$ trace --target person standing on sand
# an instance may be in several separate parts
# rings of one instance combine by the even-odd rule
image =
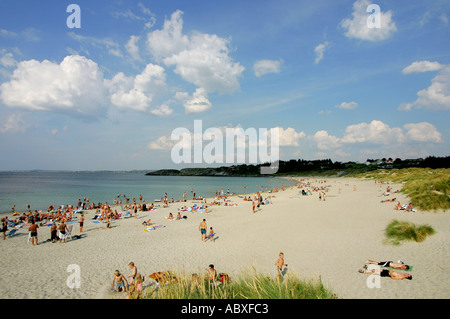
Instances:
[[[4,217],[3,219],[2,217],[1,221],[2,223],[0,231],[3,233],[3,240],[5,240],[6,236],[6,232],[8,228],[7,225],[7,223]]]
[[[275,265],[277,268],[278,275],[280,279],[283,277],[282,267],[285,266],[287,267],[288,265],[284,263],[284,253],[282,252],[280,252],[279,257],[275,264]]]
[[[29,232],[30,230],[30,236],[33,247],[34,246],[36,241],[36,245],[38,245],[38,239],[37,232],[37,228],[39,228],[39,227],[35,222],[33,219],[32,223],[28,229]]]
[[[80,233],[84,232],[83,231],[84,218],[85,218],[83,213],[81,213],[80,220]]]
[[[63,219],[59,227],[60,232],[62,236],[63,238],[64,236],[64,243],[66,242],[65,233],[66,235],[67,226],[64,222],[64,221]],[[63,239],[61,237],[60,239],[60,243],[61,243]]]
[[[58,239],[57,234],[57,225],[55,221],[52,225],[50,231],[51,229],[51,240],[53,244]]]
[[[201,222],[199,226],[199,231],[200,229],[202,241],[206,241],[206,230],[207,228],[206,221],[204,218],[202,222]]]
[[[129,276],[127,277],[130,278],[131,276],[130,285],[134,283],[136,280],[137,272],[137,268],[134,264],[134,262],[130,262],[128,266],[129,266],[130,269],[132,269],[132,274]]]

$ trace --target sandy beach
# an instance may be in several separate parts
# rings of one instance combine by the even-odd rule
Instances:
[[[401,204],[408,204],[408,199],[400,193],[383,196],[388,184],[378,184],[371,180],[344,178],[323,178],[308,177],[304,181],[318,187],[327,187],[326,200],[320,200],[317,191],[307,196],[299,194],[300,189],[296,187],[270,194],[262,193],[263,198],[273,195],[272,204],[262,205],[260,211],[252,213],[252,203],[234,195],[228,198],[238,206],[210,206],[207,213],[180,212],[186,219],[171,221],[166,218],[171,212],[175,217],[180,207],[193,204],[191,200],[170,204],[168,208],[159,207],[155,211],[139,212],[137,218],[123,218],[113,221],[111,229],[105,229],[105,223],[93,223],[94,211],[85,211],[84,237],[61,244],[46,241],[50,236],[50,227],[42,226],[38,229],[39,245],[33,246],[28,241],[27,227],[20,228],[14,236],[1,240],[0,277],[0,298],[53,298],[121,298],[125,295],[110,292],[114,270],[119,269],[126,277],[131,274],[128,263],[133,261],[148,283],[148,275],[156,271],[183,270],[187,273],[202,272],[210,264],[214,264],[217,271],[229,273],[231,278],[250,268],[272,277],[276,275],[275,262],[280,252],[284,252],[289,273],[296,273],[307,279],[319,279],[340,298],[352,299],[369,298],[450,298],[450,280],[444,271],[450,260],[450,215],[444,212],[408,212],[394,210],[395,203],[380,203],[386,199],[396,197]],[[369,288],[366,282],[368,275],[357,273],[367,259],[401,261],[413,266],[413,280],[397,280],[382,276],[380,288]],[[437,232],[421,243],[409,242],[396,246],[384,244],[384,229],[394,219],[432,226]],[[74,264],[80,267],[81,288],[69,288],[66,281],[72,273],[67,271],[67,267]],[[211,225],[217,234],[214,242],[202,242],[198,227],[202,219],[206,219],[208,231]],[[154,224],[166,226],[147,231],[142,222],[150,218]],[[72,236],[80,234],[78,223],[74,223]],[[391,190],[400,190],[401,184],[391,184]]]

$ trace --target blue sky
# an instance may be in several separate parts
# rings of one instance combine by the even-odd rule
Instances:
[[[178,168],[194,165],[173,163],[171,153],[174,143],[170,138],[172,131],[181,127],[193,131],[194,120],[203,120],[203,128],[280,128],[280,159],[307,159],[330,158],[334,161],[364,161],[369,158],[412,158],[450,155],[449,113],[450,109],[450,3],[446,1],[218,1],[34,1],[14,0],[0,3],[0,150],[0,170],[52,169],[85,170],[116,170]],[[66,22],[73,11],[65,11],[72,2],[80,7],[81,28],[69,28]],[[367,10],[367,6],[376,4],[380,10]]]

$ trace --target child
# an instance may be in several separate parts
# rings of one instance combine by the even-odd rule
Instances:
[[[277,268],[278,275],[277,276],[278,279],[282,279],[283,277],[282,267],[285,266],[287,267],[287,264],[284,263],[284,253],[280,251],[279,258],[276,262],[275,265]]]
[[[143,277],[139,274],[137,274],[135,286],[135,291],[138,299],[139,298],[140,298],[143,288],[142,284],[143,282]]]
[[[213,241],[215,241],[214,237],[215,235],[215,234],[212,227],[210,227],[210,232],[208,238],[209,239]]]
[[[112,291],[113,289],[117,292],[121,292],[119,291],[125,292],[126,290],[125,282],[126,283],[128,287],[128,283],[125,277],[117,270],[115,270],[114,275],[112,286]]]

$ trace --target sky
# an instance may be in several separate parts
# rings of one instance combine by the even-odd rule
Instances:
[[[3,0],[0,6],[0,170],[132,170],[226,165],[218,159],[213,163],[175,163],[172,150],[181,142],[170,137],[179,128],[194,133],[196,120],[201,120],[203,133],[209,128],[225,130],[277,129],[279,133],[279,156],[280,160],[299,159],[328,159],[347,162],[390,157],[402,159],[450,155],[450,25],[450,1],[361,0],[318,1],[208,1],[204,0],[176,1],[119,1]],[[214,140],[226,144],[226,136]],[[203,147],[211,142],[203,139]],[[221,153],[218,146],[214,154]]]

